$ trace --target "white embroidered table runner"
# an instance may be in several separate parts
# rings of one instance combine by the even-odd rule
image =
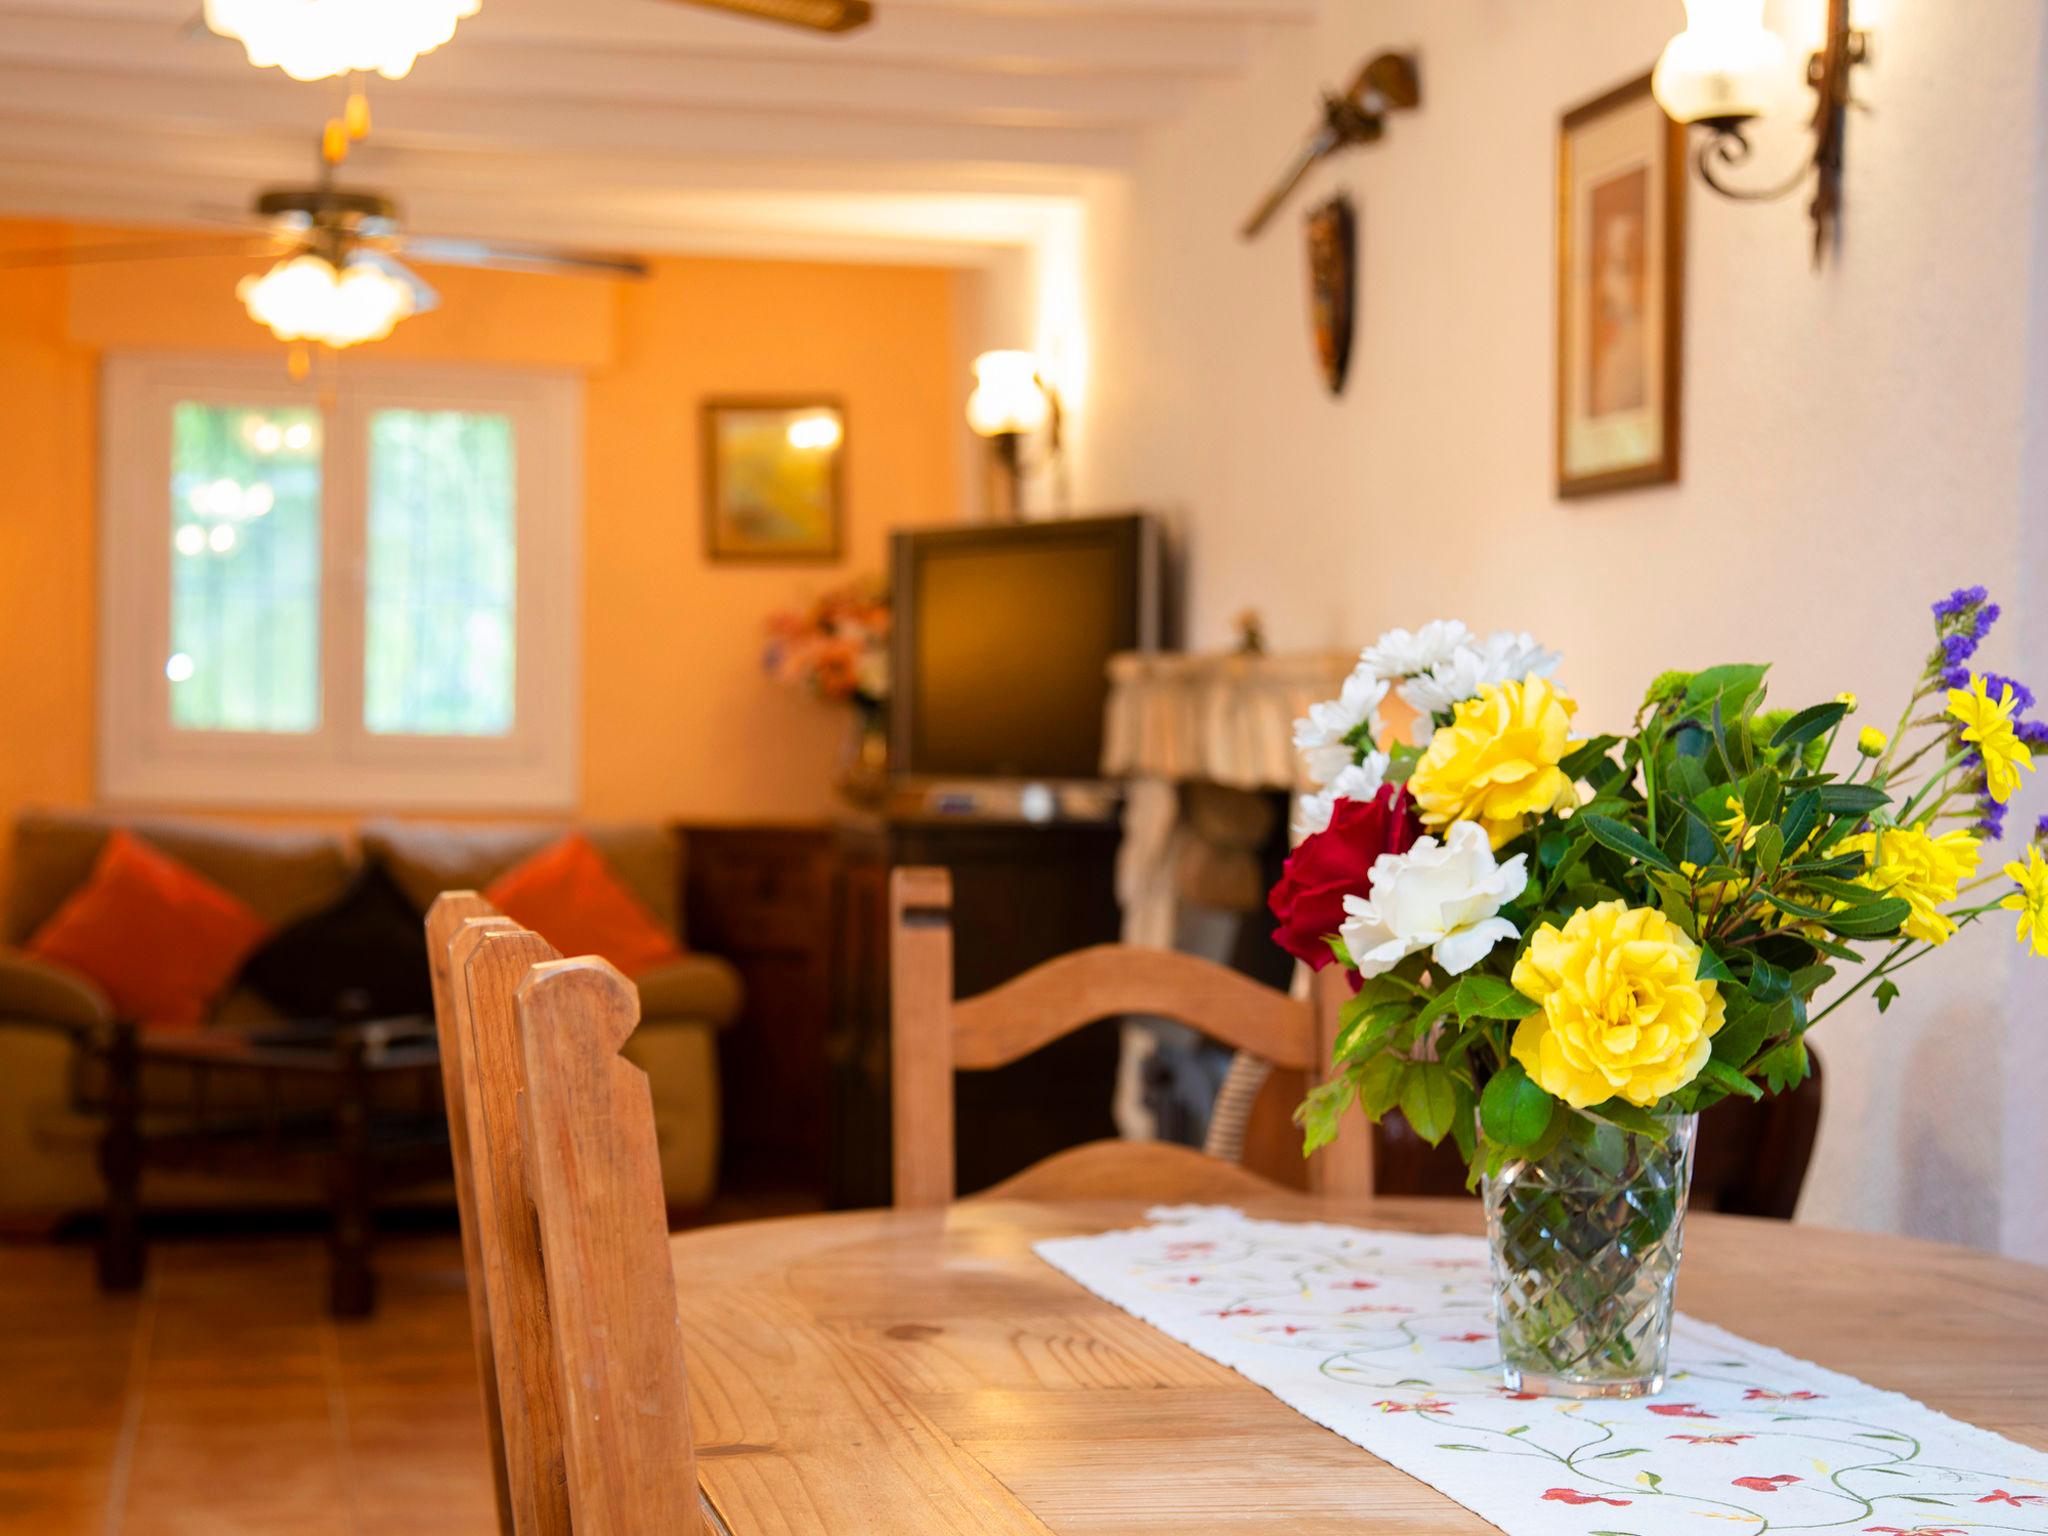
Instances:
[[[1662,1396],[1631,1402],[1575,1402],[1510,1394],[1500,1383],[1486,1245],[1479,1239],[1249,1220],[1231,1209],[1179,1208],[1153,1211],[1157,1226],[1039,1243],[1037,1253],[1093,1292],[1262,1386],[1293,1408],[1455,1500],[1513,1536],[1660,1536],[1697,1531],[1876,1533],[1880,1536],[1976,1536],[1977,1532],[2048,1532],[2048,1456],[1890,1393],[1680,1315],[1674,1328],[1670,1382]]]

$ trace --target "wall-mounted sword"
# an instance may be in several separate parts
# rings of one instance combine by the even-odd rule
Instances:
[[[1420,100],[1419,78],[1414,54],[1382,53],[1366,63],[1343,94],[1323,93],[1323,119],[1276,185],[1244,225],[1240,233],[1244,239],[1256,238],[1315,165],[1348,145],[1371,143],[1382,137],[1386,112],[1416,108]]]

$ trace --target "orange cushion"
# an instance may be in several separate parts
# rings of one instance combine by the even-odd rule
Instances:
[[[631,977],[682,957],[676,940],[617,879],[593,844],[581,833],[568,834],[498,877],[483,894],[506,917],[540,935],[565,956],[598,955]]]
[[[121,1016],[148,1023],[190,1026],[203,1022],[210,1007],[268,931],[262,919],[238,898],[122,829],[109,835],[90,876],[31,938],[26,948],[39,958],[71,968],[99,984]]]

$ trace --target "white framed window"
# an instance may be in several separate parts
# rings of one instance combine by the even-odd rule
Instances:
[[[580,763],[581,383],[562,376],[345,361],[332,378],[294,385],[276,360],[124,355],[108,359],[104,376],[100,676],[100,790],[110,800],[301,807],[565,809],[576,803]]]

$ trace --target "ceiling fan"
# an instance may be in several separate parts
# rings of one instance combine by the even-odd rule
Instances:
[[[381,191],[337,185],[334,160],[323,157],[321,176],[312,184],[260,190],[248,210],[206,216],[251,226],[248,232],[207,238],[125,242],[0,253],[0,269],[200,256],[276,259],[265,273],[244,278],[236,291],[253,318],[282,340],[342,347],[384,338],[403,319],[433,310],[440,301],[433,287],[399,257],[429,265],[634,279],[647,276],[646,264],[634,256],[553,245],[413,234],[406,231],[397,201]]]
[[[277,67],[299,81],[374,72],[395,80],[407,74],[419,56],[449,42],[461,22],[481,10],[482,0],[249,0],[204,0],[204,7],[182,29],[187,39],[216,34],[242,43],[252,64],[262,68]],[[844,33],[867,25],[873,18],[872,0],[662,0],[821,33]]]

